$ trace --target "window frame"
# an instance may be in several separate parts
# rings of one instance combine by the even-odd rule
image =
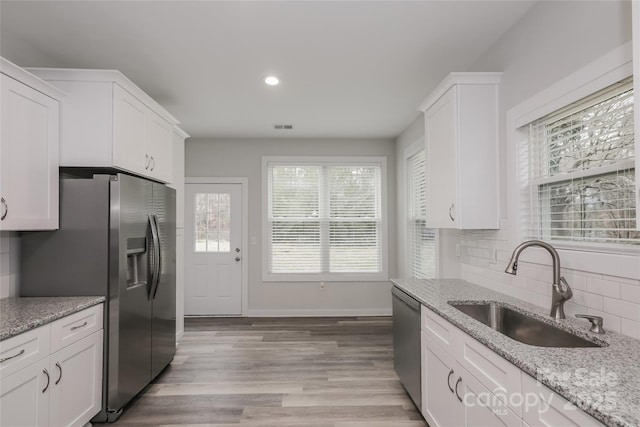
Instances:
[[[318,282],[385,281],[389,281],[388,258],[388,242],[387,161],[387,157],[369,156],[262,156],[262,281],[267,282]],[[268,271],[269,259],[271,255],[271,236],[269,232],[269,204],[270,200],[269,185],[269,169],[271,165],[294,166],[376,166],[380,168],[380,243],[381,271],[376,273],[272,273]]]
[[[522,206],[529,195],[528,188],[523,188],[522,175],[519,156],[523,146],[528,143],[528,132],[522,128],[532,122],[633,75],[632,58],[632,44],[628,42],[557,82],[507,111],[506,116],[507,151],[507,176],[511,177],[507,183],[507,192],[511,201],[508,207],[509,233],[509,247],[512,248],[527,238],[525,234],[526,226],[522,218]],[[594,244],[589,245],[554,242],[553,244],[561,255],[563,267],[582,271],[628,278],[640,279],[640,269],[637,248],[616,247]],[[549,264],[548,255],[544,250],[533,250],[522,253],[521,260],[544,265]],[[636,165],[637,167],[640,149],[636,131]],[[640,180],[636,179],[636,195],[640,186]],[[636,205],[636,212],[640,212],[640,204]]]
[[[404,207],[405,215],[403,232],[406,236],[405,243],[405,269],[407,277],[416,278],[413,274],[411,266],[412,262],[411,228],[413,218],[411,210],[412,202],[412,197],[410,177],[410,160],[416,155],[424,150],[426,159],[426,148],[424,140],[422,137],[419,141],[406,148],[404,152],[404,172],[405,178],[404,192],[405,190]],[[433,278],[439,277],[440,270],[439,241],[439,229],[434,229],[434,240],[435,254]]]

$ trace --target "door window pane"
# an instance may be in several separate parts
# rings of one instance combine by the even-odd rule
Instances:
[[[194,203],[195,227],[194,252],[230,252],[230,193],[196,193]]]

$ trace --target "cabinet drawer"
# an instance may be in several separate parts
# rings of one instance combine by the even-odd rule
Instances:
[[[520,395],[522,388],[522,380],[521,370],[468,335],[461,331],[459,332],[460,338],[456,341],[459,347],[456,351],[459,363],[474,377],[490,391],[506,404],[518,415],[522,416],[522,408],[519,406],[513,406],[509,405],[509,396]]]
[[[0,342],[0,378],[3,378],[45,357],[48,357],[50,352],[50,325],[45,325],[40,327]]]
[[[452,346],[454,333],[458,331],[456,327],[440,316],[424,306],[421,306],[421,331],[447,351],[451,353],[453,351]]]
[[[538,383],[533,377],[523,373],[522,378],[523,393],[527,402],[530,400],[529,396],[536,396],[535,405],[527,405],[524,409],[523,420],[531,427],[605,427],[602,423],[581,410],[545,386]]]
[[[103,328],[103,304],[99,304],[82,311],[60,319],[52,323],[51,328],[51,353],[55,352],[78,340],[79,340]]]

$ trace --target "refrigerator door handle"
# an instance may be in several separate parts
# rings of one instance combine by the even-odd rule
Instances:
[[[163,262],[162,251],[159,229],[159,224],[157,215],[153,214],[154,221],[156,230],[157,240],[157,259],[156,270],[157,268],[156,277],[156,281],[153,288],[152,299],[155,299],[157,292],[161,276],[162,266]]]
[[[152,275],[150,284],[151,288],[149,292],[149,300],[152,300],[154,297],[159,279],[160,247],[160,243],[158,234],[157,225],[153,214],[148,214],[149,224],[150,224],[153,244],[153,253],[154,261]]]

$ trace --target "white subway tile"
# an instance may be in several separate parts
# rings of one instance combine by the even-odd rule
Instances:
[[[622,283],[620,286],[621,292],[621,299],[630,302],[640,304],[640,287]]]
[[[603,309],[603,300],[604,298],[600,295],[593,294],[585,292],[579,290],[575,290],[572,299],[575,303],[590,308],[602,311]]]
[[[605,297],[603,301],[603,311],[622,317],[636,321],[640,321],[640,304],[637,304],[622,300]]]
[[[626,335],[630,336],[637,339],[640,339],[640,322],[622,318],[621,321],[621,332]]]
[[[588,308],[585,306],[576,303],[571,301],[568,301],[565,305],[564,307],[565,313],[567,317],[572,317],[576,315],[577,314],[584,314],[588,312]]]
[[[564,276],[572,289],[585,290],[587,289],[587,279],[585,276],[574,274],[576,273],[572,271]]]
[[[587,277],[587,291],[612,298],[620,299],[620,285],[616,282],[611,281],[599,278],[593,278]]]
[[[550,301],[550,297],[544,295],[538,294],[536,298],[535,304],[541,307],[550,309],[551,304]]]
[[[610,280],[622,283],[640,287],[640,279],[626,278],[622,277],[608,276],[602,276],[605,278],[610,278]],[[640,259],[638,262],[638,271],[640,275]]]

